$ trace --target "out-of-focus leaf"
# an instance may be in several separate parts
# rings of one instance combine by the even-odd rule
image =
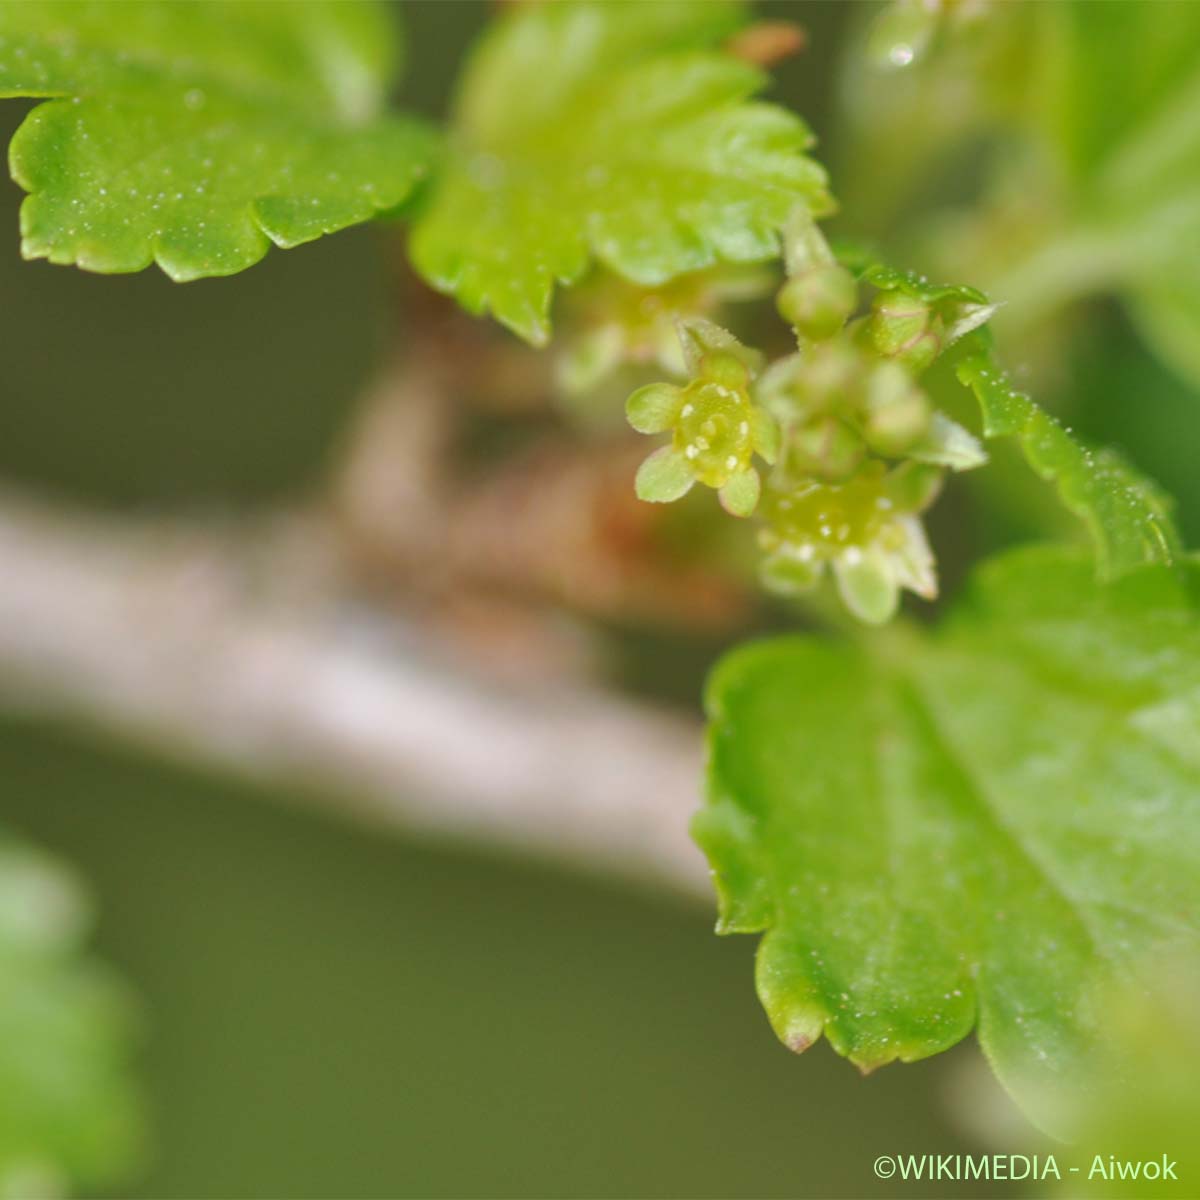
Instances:
[[[1193,3],[1167,4],[1153,10],[1134,4],[1097,5],[1081,0],[1040,7],[1018,17],[1033,23],[1043,80],[1054,90],[1038,94],[1031,88],[1025,95],[1031,116],[1049,128],[1051,139],[1081,187],[1121,159],[1135,153],[1147,157],[1153,146],[1154,178],[1143,180],[1148,191],[1174,166],[1181,165],[1200,143],[1200,131],[1181,118],[1200,100],[1194,93],[1200,82],[1200,11]]]
[[[75,1184],[91,1189],[112,1187],[124,1181],[143,1151],[140,1100],[129,1076],[129,1041],[133,1023],[129,998],[110,973],[84,955],[82,944],[91,916],[74,877],[50,858],[0,834],[0,1195],[18,1197],[61,1194]]]
[[[1200,1060],[1200,958],[1178,951],[1166,959],[1156,956],[1139,963],[1127,978],[1107,982],[1090,1001],[1094,1011],[1103,1013],[1107,1035],[1082,1066],[1079,1084],[1064,1101],[1060,1126],[1069,1131],[1079,1175],[1068,1175],[1054,1193],[1076,1198],[1110,1196],[1118,1188],[1123,1200],[1157,1200],[1187,1194],[1200,1169],[1200,1150],[1194,1132],[1200,1119],[1200,1094],[1195,1085],[1195,1063]]]
[[[1200,390],[1200,253],[1191,262],[1172,271],[1142,280],[1130,297],[1131,312],[1140,332],[1156,353],[1196,388]],[[1200,241],[1200,217],[1193,234]]]
[[[1004,320],[1027,336],[1063,306],[1090,294],[1116,294],[1126,302],[1153,349],[1195,384],[1200,384],[1195,332],[1200,326],[1200,94],[1200,5],[1192,3],[1136,4],[1063,0],[1050,4],[994,4],[980,10],[977,19],[941,39],[923,61],[902,72],[871,72],[860,49],[850,61],[845,93],[851,129],[837,176],[850,220],[862,231],[912,219],[932,266],[959,270],[965,259],[996,300],[1009,303]],[[945,172],[982,182],[980,198],[951,217],[929,211],[930,184]]]
[[[1115,279],[1152,348],[1200,387],[1200,195],[1200,5],[1164,4],[1151,11],[1125,5],[1047,5],[1038,18],[1050,27],[1048,52],[1062,57],[1062,82],[1059,102],[1047,110],[1058,117],[1058,143],[1075,173],[1079,219],[1090,237],[1108,244],[1099,253],[1112,256]]]

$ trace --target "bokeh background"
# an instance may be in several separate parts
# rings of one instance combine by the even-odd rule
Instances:
[[[0,721],[0,805],[4,821],[76,866],[98,906],[97,951],[121,971],[139,998],[141,1072],[151,1119],[151,1148],[142,1172],[122,1196],[912,1196],[912,1186],[875,1181],[870,1164],[879,1153],[982,1149],[962,1096],[973,1048],[862,1079],[822,1043],[799,1060],[778,1046],[752,994],[753,939],[714,939],[711,912],[620,884],[581,879],[545,866],[381,835],[299,810],[284,798],[170,764],[88,730],[8,717]],[[0,471],[5,483],[119,512],[244,513],[316,489],[395,328],[392,233],[358,229],[268,259],[242,276],[175,287],[158,273],[103,279],[18,258],[16,185],[0,187],[0,309],[4,314]],[[1052,327],[1052,406],[1086,437],[1118,445],[1181,500],[1181,522],[1194,543],[1200,531],[1200,434],[1194,389],[1149,354],[1115,301],[1098,300],[1078,319]],[[809,30],[809,50],[780,67],[778,96],[804,113],[838,162],[838,65],[860,5],[771,4],[768,16],[800,19]],[[456,61],[487,14],[479,5],[417,1],[402,6],[411,48],[403,98],[431,115],[443,111]],[[1039,513],[990,509],[985,494],[939,517],[951,580],[969,559],[1036,526]],[[695,654],[656,659],[654,637],[636,642],[644,673],[684,696],[705,665]],[[969,194],[974,162],[967,157],[943,185]],[[0,106],[6,140],[23,107]],[[981,1183],[970,1195],[1001,1194]]]

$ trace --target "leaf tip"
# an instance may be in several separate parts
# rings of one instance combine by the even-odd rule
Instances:
[[[810,1048],[816,1040],[806,1032],[797,1030],[797,1031],[787,1034],[783,1040],[783,1044],[794,1053],[801,1054]]]
[[[776,1034],[785,1048],[796,1054],[803,1054],[822,1037],[824,1021],[818,1013],[793,1011],[781,1021],[773,1022]]]

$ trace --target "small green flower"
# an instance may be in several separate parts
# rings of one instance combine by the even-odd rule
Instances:
[[[758,538],[767,555],[760,569],[765,587],[782,594],[795,594],[816,587],[827,566],[832,572],[839,592],[848,609],[863,622],[882,625],[896,613],[902,588],[932,600],[937,594],[935,563],[919,515],[936,497],[942,472],[934,467],[909,463],[888,473],[882,463],[873,460],[846,484],[834,485],[808,481],[797,484],[768,484],[760,513],[766,523]]]
[[[680,498],[697,482],[716,489],[723,506],[733,515],[749,516],[758,503],[762,483],[752,460],[755,454],[772,464],[779,452],[779,428],[769,414],[752,401],[749,388],[757,367],[757,358],[725,331],[707,322],[691,321],[680,325],[680,338],[692,381],[683,386],[660,383],[641,388],[628,399],[626,411],[630,424],[639,432],[651,434],[671,431],[672,441],[645,460],[638,472],[636,485],[639,498],[654,502],[668,502]]]

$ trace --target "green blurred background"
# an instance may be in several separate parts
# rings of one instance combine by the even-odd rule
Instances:
[[[913,1196],[912,1186],[875,1181],[870,1164],[881,1153],[979,1149],[953,1120],[950,1081],[968,1047],[930,1063],[887,1069],[864,1081],[822,1044],[798,1060],[777,1044],[752,994],[752,939],[715,940],[711,913],[523,864],[386,839],[296,811],[286,800],[146,760],[83,731],[12,723],[0,728],[0,792],[5,820],[76,865],[93,887],[100,910],[98,949],[128,977],[140,997],[144,1035],[140,1062],[153,1120],[151,1161],[131,1194],[150,1196]],[[18,259],[16,228],[19,191],[8,184],[0,201],[0,299],[5,317],[5,397],[0,409],[0,470],[4,479],[107,507],[236,511],[313,488],[385,343],[389,291],[382,233],[358,229],[267,260],[243,276],[176,287],[158,273],[106,279]],[[1191,390],[1147,358],[1116,306],[1097,305],[1085,331],[1063,335],[1064,382],[1056,404],[1085,435],[1116,442],[1182,500],[1182,523],[1194,542],[1200,531],[1199,447]],[[485,14],[473,4],[406,4],[411,63],[404,96],[431,114],[443,107],[455,61]],[[835,63],[849,5],[771,6],[770,16],[798,16],[810,29],[810,52],[782,68],[780,94],[827,133]],[[0,107],[6,139],[21,106]]]
[[[141,993],[146,1033],[143,1068],[153,1112],[154,1159],[136,1194],[150,1196],[846,1196],[911,1194],[877,1184],[869,1174],[875,1155],[901,1148],[949,1151],[969,1145],[944,1116],[946,1060],[880,1072],[866,1081],[822,1045],[798,1060],[776,1042],[752,994],[750,939],[716,940],[708,914],[537,870],[397,843],[287,811],[220,780],[186,775],[57,731],[8,727],[0,737],[7,817],[82,868],[103,905],[99,946]]]

